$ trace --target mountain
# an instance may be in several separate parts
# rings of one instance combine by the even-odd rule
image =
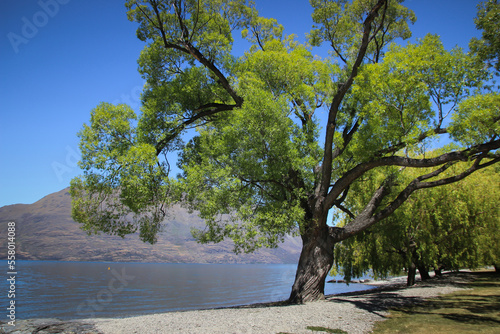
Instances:
[[[234,254],[232,242],[226,241],[216,244],[198,244],[191,235],[191,228],[203,228],[204,222],[194,213],[190,213],[179,206],[174,206],[171,210],[170,218],[164,221],[164,231],[158,235],[158,242],[154,245],[143,243],[135,233],[124,238],[102,234],[90,236],[80,229],[80,225],[71,219],[71,199],[67,188],[61,191],[51,194],[32,204],[19,204],[0,207],[0,259],[7,258],[7,242],[8,222],[16,222],[16,254],[18,259],[38,260],[85,261],[155,262],[184,263],[297,263],[301,247],[301,238],[287,237],[282,245],[276,249],[261,249],[252,254]]]

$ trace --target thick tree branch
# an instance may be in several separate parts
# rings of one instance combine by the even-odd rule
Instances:
[[[350,187],[348,186],[344,191],[341,197],[335,201],[336,206],[338,204],[339,204],[343,203],[347,197]]]
[[[333,161],[333,140],[337,125],[337,115],[344,97],[352,85],[365,56],[370,40],[370,36],[372,28],[372,24],[378,14],[378,11],[386,4],[387,0],[379,0],[374,6],[366,18],[363,25],[364,27],[363,36],[356,60],[352,66],[351,72],[346,82],[340,84],[336,94],[333,98],[329,113],[328,121],[326,129],[324,156],[321,173],[321,182],[318,186],[316,196],[326,196],[331,180],[331,173]]]
[[[370,200],[363,210],[349,223],[344,227],[329,227],[330,236],[337,242],[344,240],[356,234],[361,232],[370,226],[374,224],[373,219],[373,215],[384,198],[389,192],[394,178],[390,175],[375,192]]]
[[[455,161],[465,161],[471,158],[475,159],[474,155],[482,154],[486,154],[489,152],[500,148],[500,140],[496,140],[488,143],[482,144],[465,150],[446,153],[434,158],[420,159],[410,158],[398,156],[386,157],[369,161],[359,164],[346,173],[333,185],[325,201],[325,206],[329,208],[333,206],[335,201],[349,185],[368,171],[377,167],[386,166],[412,167],[417,168],[434,167]]]
[[[418,177],[411,181],[408,185],[394,200],[381,210],[379,207],[382,200],[387,194],[392,182],[390,176],[384,183],[374,194],[370,201],[360,214],[344,227],[330,227],[330,233],[337,243],[365,230],[376,223],[392,214],[398,208],[409,198],[411,194],[417,190],[445,185],[457,182],[464,179],[474,172],[500,162],[500,156],[481,165],[481,161],[488,156],[487,152],[478,155],[471,167],[461,173],[446,178],[428,182],[424,181],[438,176],[455,164],[457,161],[447,163],[436,170],[424,175]]]

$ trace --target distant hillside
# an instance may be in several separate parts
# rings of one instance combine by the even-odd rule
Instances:
[[[88,236],[71,217],[71,199],[67,188],[59,192],[51,194],[33,204],[27,205],[23,204],[11,205],[0,208],[0,258],[5,259],[7,255],[7,222],[12,221],[16,222],[16,233],[17,255],[18,259],[39,260],[95,261],[155,262],[214,263],[297,263],[300,252],[301,243],[300,238],[288,237],[279,249],[263,249],[251,254],[233,254],[231,242],[227,241],[217,244],[199,245],[190,234],[191,227],[201,228],[205,225],[202,220],[179,206],[172,208],[171,218],[164,222],[165,227],[156,244],[152,245],[140,241],[137,235],[130,235],[123,239],[115,236],[101,235]]]

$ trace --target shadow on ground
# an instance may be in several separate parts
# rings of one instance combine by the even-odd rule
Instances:
[[[453,273],[444,277],[423,282],[418,286],[425,286],[453,285],[467,289],[429,299],[411,296],[407,297],[400,293],[407,287],[401,286],[392,286],[376,293],[372,290],[361,293],[352,293],[347,296],[343,295],[331,296],[327,299],[333,302],[348,303],[353,304],[358,308],[378,315],[389,320],[378,324],[375,333],[393,333],[397,332],[418,333],[423,326],[433,332],[459,333],[470,332],[500,333],[500,274],[492,272],[480,272],[478,273]],[[390,310],[390,314],[386,311]]]
[[[500,312],[500,295],[495,296],[469,295],[466,300],[463,299],[457,300],[452,297],[439,297],[439,302],[431,302],[422,297],[406,296],[401,295],[401,291],[418,287],[427,287],[446,286],[453,285],[462,288],[478,288],[482,289],[489,288],[498,290],[500,293],[500,276],[496,273],[481,273],[459,272],[446,274],[427,281],[419,282],[415,287],[408,287],[402,284],[396,284],[373,289],[330,296],[326,298],[332,302],[353,304],[358,308],[378,315],[385,318],[387,310],[396,310],[407,313],[416,312],[415,306],[424,306],[424,309],[432,310],[438,308],[443,309],[461,309],[473,313],[489,313],[495,309]],[[470,315],[469,318],[473,320],[487,320],[478,316]],[[467,317],[455,317],[460,321],[466,321]],[[451,319],[455,316],[452,315],[446,315]]]

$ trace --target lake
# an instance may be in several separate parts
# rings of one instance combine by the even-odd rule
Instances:
[[[234,306],[288,299],[294,279],[296,264],[269,265],[265,264],[193,264],[139,263],[75,262],[41,261],[17,261],[17,266],[15,302],[17,319],[48,318],[73,319],[99,317],[122,317],[176,311]],[[327,283],[325,294],[331,294],[369,289],[372,287],[361,284],[335,284]],[[5,293],[0,294],[2,309],[9,306],[7,295],[9,286],[5,284]],[[2,260],[4,271],[7,276],[7,262]]]

